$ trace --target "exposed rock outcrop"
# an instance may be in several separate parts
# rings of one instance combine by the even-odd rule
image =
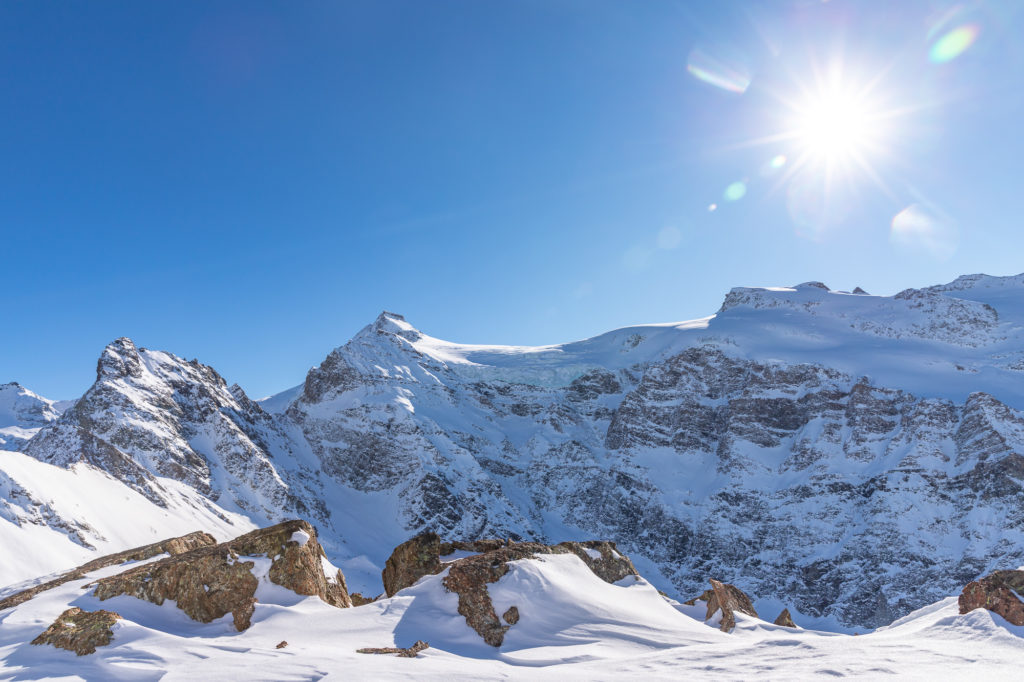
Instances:
[[[727,584],[711,578],[712,591],[710,597],[707,601],[707,610],[705,620],[710,620],[718,611],[722,612],[719,628],[722,632],[731,632],[735,626],[735,613],[739,612],[755,617],[759,617],[750,599],[746,594],[731,584]]]
[[[1024,570],[1001,570],[966,585],[958,599],[959,613],[965,614],[975,609],[984,608],[1000,615],[1008,622],[1017,626],[1024,625],[1024,603],[1020,598],[1024,593]]]
[[[776,625],[793,628],[797,627],[792,618],[788,608],[784,608],[777,618],[775,619],[774,624]]]
[[[118,565],[130,561],[142,561],[164,553],[176,555],[201,547],[215,545],[216,541],[214,537],[202,531],[197,531],[183,536],[172,538],[148,545],[127,550],[95,559],[53,579],[12,595],[0,600],[0,610],[13,607],[30,599],[41,592],[51,589],[70,581],[83,578],[88,573],[105,567]]]
[[[104,609],[93,612],[85,611],[77,607],[73,607],[63,612],[45,631],[32,640],[31,644],[36,645],[49,644],[53,646],[75,652],[79,656],[95,653],[97,647],[109,644],[113,636],[112,626],[122,617],[118,614]]]
[[[353,606],[361,606],[369,604],[374,602],[377,598],[370,598],[364,597],[361,593],[357,592],[352,592],[349,594]]]
[[[317,541],[315,529],[305,521],[293,520],[255,531],[225,543],[199,548],[96,581],[94,593],[102,601],[122,594],[136,597],[159,605],[169,598],[192,619],[206,623],[231,613],[237,631],[248,629],[255,608],[258,579],[254,574],[255,558],[265,557],[271,560],[267,575],[270,581],[302,595],[317,596],[328,603],[341,608],[352,606],[341,571],[330,578],[324,574],[322,549]]]
[[[358,653],[371,654],[397,654],[398,657],[403,657],[412,658],[417,656],[419,652],[429,648],[429,643],[418,639],[411,647],[404,648],[394,647],[368,648],[361,648],[357,650]]]
[[[435,533],[428,531],[416,536],[396,547],[386,561],[382,576],[385,592],[389,598],[400,590],[412,585],[425,575],[433,575],[441,572],[442,566],[440,559],[441,543],[439,536]]]

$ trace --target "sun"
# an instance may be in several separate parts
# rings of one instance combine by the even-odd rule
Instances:
[[[866,155],[875,145],[880,128],[878,118],[869,103],[855,93],[834,89],[810,96],[796,107],[794,131],[798,143],[811,158],[826,162],[841,161]]]

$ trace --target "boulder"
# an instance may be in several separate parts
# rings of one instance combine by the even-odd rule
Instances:
[[[112,625],[122,618],[119,614],[104,610],[89,612],[76,607],[72,607],[63,612],[45,631],[32,640],[31,644],[36,645],[48,644],[74,652],[80,656],[94,653],[97,647],[109,644],[113,636]]]
[[[315,529],[305,521],[293,520],[255,531],[225,543],[197,548],[93,582],[95,597],[104,600],[120,595],[133,596],[159,605],[169,598],[192,619],[206,623],[231,613],[237,631],[248,629],[255,606],[258,581],[252,572],[256,563],[248,558],[265,557],[271,559],[268,576],[271,581],[301,595],[316,596],[339,609],[352,606],[341,571],[331,578],[324,574],[322,549],[317,541]]]
[[[777,618],[775,619],[774,624],[776,625],[793,628],[797,627],[792,618],[788,608],[784,608]]]
[[[705,621],[710,620],[718,610],[722,610],[722,616],[719,628],[722,632],[731,632],[735,625],[735,612],[740,612],[755,617],[759,617],[747,595],[733,585],[720,582],[714,579],[709,579],[712,586],[712,593],[708,601]]]
[[[1008,622],[1016,626],[1024,625],[1024,604],[1018,596],[1024,595],[1024,570],[1000,570],[965,586],[958,600],[959,614],[965,614],[977,608],[985,608],[1000,615]]]
[[[441,542],[439,536],[435,533],[428,531],[416,536],[396,547],[386,562],[382,575],[382,580],[386,594],[389,598],[399,591],[414,584],[423,576],[440,573],[443,567],[439,557],[441,553]]]
[[[95,559],[61,575],[56,578],[11,595],[0,601],[0,610],[16,606],[30,599],[41,592],[57,587],[69,581],[83,578],[89,572],[131,561],[142,561],[164,553],[176,555],[201,547],[216,545],[216,538],[204,532],[197,531],[183,536],[168,539]]]
[[[350,597],[353,606],[361,606],[369,604],[374,602],[377,598],[372,598],[364,597],[361,593],[357,592],[351,592]]]

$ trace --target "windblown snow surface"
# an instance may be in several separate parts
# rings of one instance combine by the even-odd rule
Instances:
[[[727,635],[691,616],[703,607],[686,607],[663,597],[645,580],[631,575],[615,586],[602,582],[574,555],[547,555],[539,559],[518,561],[489,591],[498,613],[515,604],[521,615],[498,650],[484,643],[457,612],[457,596],[442,587],[444,574],[426,577],[394,597],[356,608],[336,609],[313,597],[301,597],[267,581],[264,560],[257,560],[252,571],[261,580],[251,629],[235,633],[230,614],[210,624],[194,623],[169,601],[160,607],[125,595],[101,602],[82,589],[89,579],[70,582],[0,615],[0,679],[173,680],[460,679],[717,679],[722,680],[831,678],[972,679],[1017,680],[1024,655],[1024,628],[1010,626],[998,616],[982,609],[960,617],[953,597],[920,610],[879,631],[858,636],[786,628],[738,614],[736,629]],[[84,658],[52,647],[27,644],[69,606],[113,610],[121,615],[111,644]],[[355,653],[361,647],[409,646],[423,638],[431,647],[414,659]],[[124,569],[112,567],[92,574],[92,579]]]

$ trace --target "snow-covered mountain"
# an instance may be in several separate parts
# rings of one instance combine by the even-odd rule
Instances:
[[[74,401],[55,401],[43,398],[15,382],[0,385],[0,449],[18,451],[44,425],[57,419],[61,413],[71,405]]]
[[[1024,277],[974,276],[889,297],[831,291],[815,281],[789,288],[743,288],[730,291],[717,315],[695,321],[624,328],[581,342],[541,347],[473,346],[446,342],[423,334],[401,316],[386,312],[311,370],[301,386],[256,403],[208,367],[119,339],[103,351],[96,384],[69,410],[47,424],[22,448],[27,455],[51,466],[103,470],[159,508],[170,509],[186,489],[196,493],[187,504],[264,523],[291,516],[307,517],[319,526],[321,541],[357,591],[379,592],[376,576],[392,546],[427,526],[452,539],[505,535],[553,542],[590,536],[615,540],[658,587],[686,599],[701,592],[710,574],[760,597],[759,610],[789,606],[804,624],[848,628],[875,628],[944,597],[987,570],[1024,563]]]

